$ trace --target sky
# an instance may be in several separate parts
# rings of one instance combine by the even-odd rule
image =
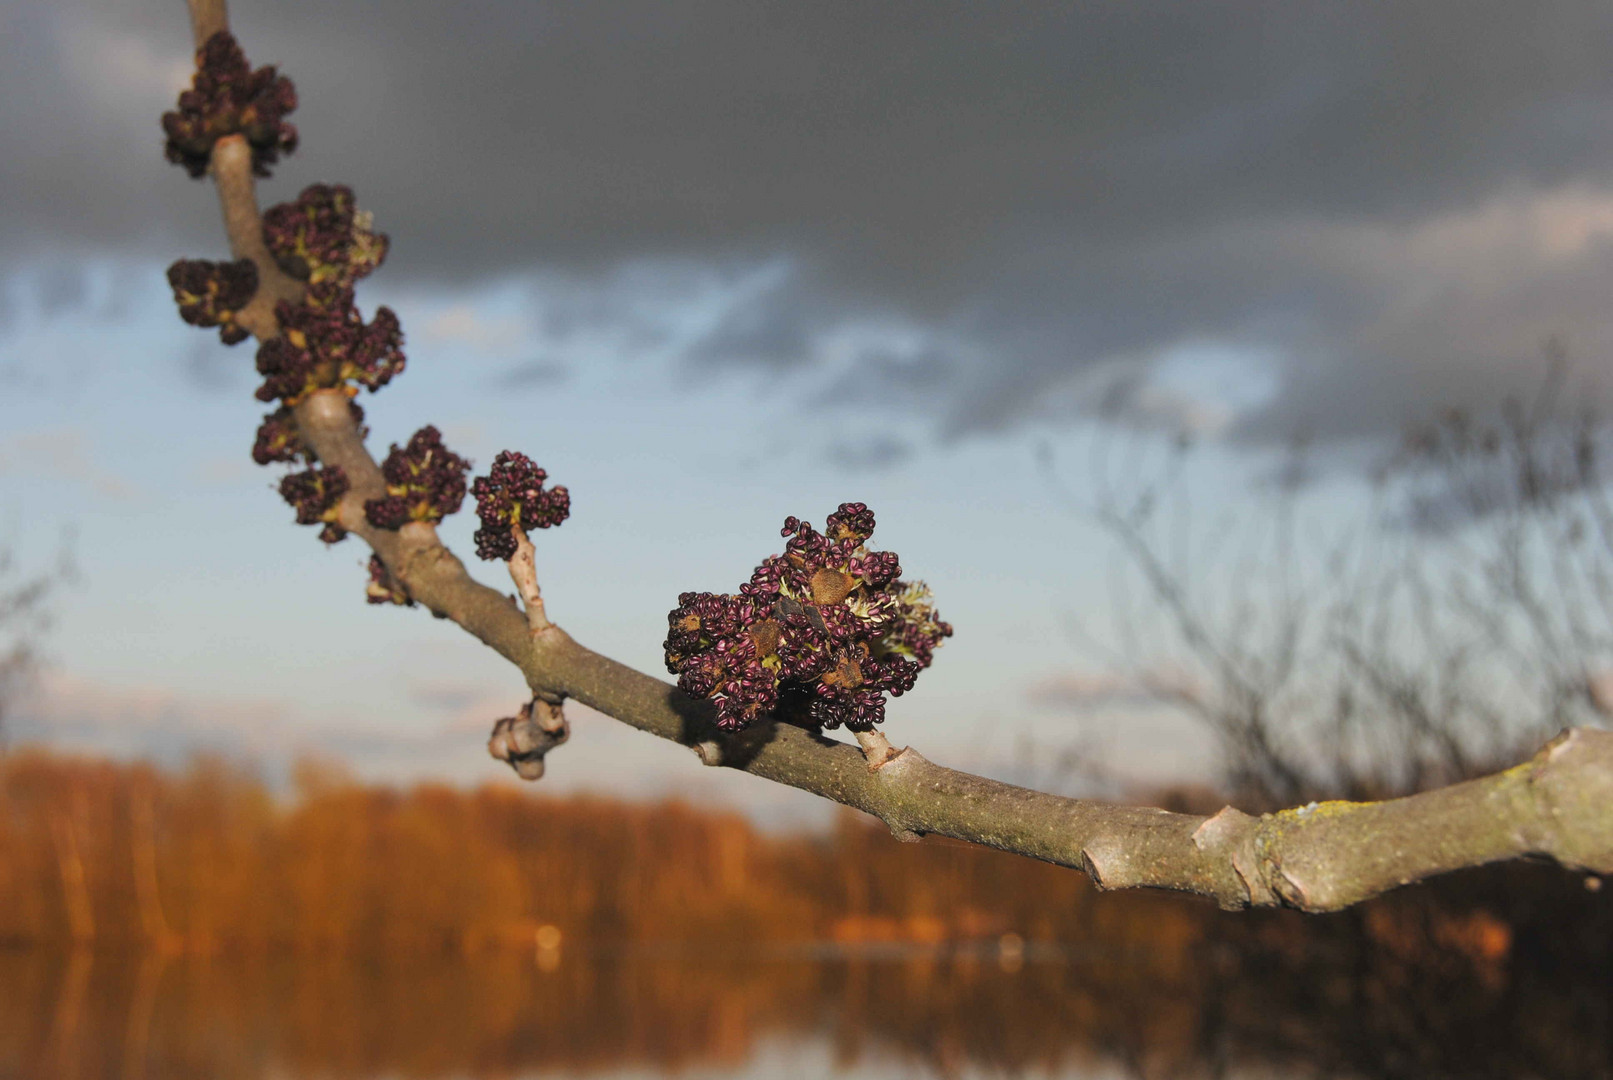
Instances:
[[[393,243],[386,265],[359,289],[360,306],[392,305],[407,333],[409,371],[366,404],[377,456],[428,421],[481,467],[504,447],[529,452],[573,493],[573,518],[537,547],[549,613],[590,647],[658,673],[666,613],[681,590],[733,590],[777,544],[787,513],[818,522],[842,500],[867,501],[880,518],[875,540],[931,585],[957,635],[889,717],[888,734],[945,763],[1030,780],[1049,749],[1087,740],[1127,775],[1205,777],[1215,764],[1202,737],[1118,694],[1093,636],[1112,624],[1121,559],[1087,514],[1098,459],[1121,487],[1146,476],[1172,439],[1198,444],[1186,484],[1209,513],[1247,514],[1288,446],[1303,440],[1318,476],[1307,493],[1323,529],[1360,514],[1362,477],[1409,425],[1451,407],[1482,409],[1539,385],[1543,342],[1556,335],[1573,360],[1577,403],[1613,407],[1613,70],[1604,62],[1613,4],[1471,0],[1036,4],[548,3],[238,3],[232,23],[253,64],[275,63],[298,85],[301,145],[259,188],[265,206],[319,181],[349,183]],[[519,675],[455,629],[407,611],[365,607],[359,542],[324,548],[292,519],[248,454],[259,415],[251,353],[179,322],[161,274],[172,259],[226,254],[212,189],[163,161],[158,118],[189,79],[188,19],[179,0],[0,3],[0,537],[26,565],[48,565],[69,533],[79,578],[58,596],[42,679],[11,724],[15,738],[174,762],[201,748],[250,757],[272,773],[300,751],[333,755],[373,779],[498,780],[484,732],[520,702]],[[819,812],[809,798],[696,766],[690,754],[579,711],[573,742],[551,759],[549,786],[723,800],[779,821]],[[1053,492],[1038,462],[1051,455],[1070,481]],[[452,520],[444,536],[466,554],[471,521]]]

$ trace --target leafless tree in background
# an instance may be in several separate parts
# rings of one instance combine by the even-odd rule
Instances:
[[[64,551],[55,569],[28,576],[20,570],[14,551],[0,548],[0,752],[4,752],[11,709],[36,668],[38,640],[49,627],[47,601],[54,590],[72,576],[71,560]]]
[[[1440,786],[1490,771],[1565,726],[1603,723],[1613,712],[1613,504],[1600,465],[1609,448],[1610,428],[1590,413],[1571,411],[1571,371],[1559,346],[1548,345],[1546,375],[1532,401],[1509,400],[1490,418],[1452,411],[1409,434],[1398,452],[1378,469],[1370,504],[1341,530],[1341,512],[1316,508],[1333,495],[1311,475],[1303,445],[1294,446],[1253,507],[1244,502],[1206,521],[1192,491],[1193,446],[1186,439],[1148,453],[1102,442],[1091,463],[1093,502],[1081,508],[1114,538],[1133,572],[1114,579],[1119,643],[1107,657],[1131,685],[1204,725],[1222,751],[1227,781],[1242,798],[1270,807],[1318,797],[1377,798]],[[1049,455],[1042,459],[1055,484],[1063,480]]]

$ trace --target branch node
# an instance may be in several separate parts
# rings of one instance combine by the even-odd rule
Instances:
[[[1224,807],[1214,815],[1204,820],[1192,834],[1193,843],[1201,851],[1212,851],[1223,846],[1243,832],[1255,818],[1229,805]]]
[[[1276,898],[1261,882],[1255,870],[1258,862],[1254,854],[1254,825],[1260,820],[1229,805],[1204,820],[1192,834],[1191,839],[1198,850],[1210,855],[1226,855],[1243,890],[1241,898],[1222,894],[1217,896],[1218,905],[1224,910],[1240,910],[1253,904],[1269,906],[1276,904]]]
[[[1263,864],[1264,878],[1269,887],[1285,905],[1301,910],[1311,910],[1312,905],[1310,895],[1303,883],[1283,870],[1280,862],[1274,860]]]
[[[1564,865],[1584,869],[1602,875],[1613,874],[1613,815],[1606,811],[1613,802],[1613,732],[1576,727],[1559,734],[1525,767],[1531,792],[1542,811],[1538,837],[1547,853]]]
[[[1089,848],[1083,847],[1080,852],[1080,868],[1090,879],[1096,888],[1101,891],[1106,888],[1103,872]]]
[[[908,748],[894,749],[882,732],[874,729],[854,731],[854,735],[862,749],[870,771],[879,771],[896,760]]]
[[[566,698],[565,694],[545,689],[530,688],[533,698],[557,708],[565,703]],[[539,723],[544,722],[540,716]]]
[[[569,725],[564,716],[560,705],[535,696],[522,706],[517,716],[502,718],[495,723],[488,745],[490,755],[511,765],[523,780],[538,780],[545,772],[544,755],[569,739]]]
[[[690,747],[703,765],[714,767],[723,765],[723,757],[721,745],[716,740],[701,740]]]

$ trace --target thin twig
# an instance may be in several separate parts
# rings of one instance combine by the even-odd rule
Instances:
[[[854,734],[867,760],[870,769],[880,769],[896,758],[903,750],[894,748],[883,733],[877,729],[856,730]]]
[[[547,617],[535,569],[535,550],[525,531],[515,524],[510,528],[517,544],[516,554],[508,561],[508,570],[524,606],[531,631],[534,635],[542,633],[553,625]]]

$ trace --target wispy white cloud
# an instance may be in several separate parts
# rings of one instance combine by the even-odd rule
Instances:
[[[1158,665],[1134,670],[1070,669],[1050,674],[1032,683],[1025,691],[1026,700],[1034,707],[1054,711],[1079,711],[1107,705],[1140,705],[1156,703],[1171,696],[1194,696],[1200,693],[1198,682],[1190,672],[1175,666]]]

